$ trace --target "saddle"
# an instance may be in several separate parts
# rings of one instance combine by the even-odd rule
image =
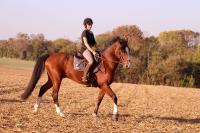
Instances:
[[[90,87],[97,87],[96,76],[94,74],[99,71],[103,63],[102,62],[101,58],[97,57],[94,57],[93,55],[94,61],[94,62],[92,66],[91,67],[90,73],[87,86]],[[80,52],[76,52],[74,55],[74,65],[73,65],[75,70],[80,71],[84,71],[85,68],[88,62],[87,61],[84,57]]]
[[[87,66],[87,61],[82,54],[83,53],[77,52],[74,54],[74,69],[78,71],[84,71],[86,64]],[[94,57],[93,55],[94,61],[94,62],[91,68],[91,73],[95,73],[100,69],[101,63],[101,59],[98,57]]]

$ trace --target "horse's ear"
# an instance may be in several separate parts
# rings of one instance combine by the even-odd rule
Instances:
[[[125,38],[125,39],[128,44],[128,37]]]

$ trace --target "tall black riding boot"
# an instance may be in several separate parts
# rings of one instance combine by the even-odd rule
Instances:
[[[88,73],[89,75],[91,65],[89,64],[87,64],[84,70],[83,76],[82,79],[83,82],[86,83],[88,82]]]

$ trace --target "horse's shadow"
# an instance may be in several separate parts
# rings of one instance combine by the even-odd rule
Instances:
[[[79,113],[64,113],[68,115],[81,116],[90,116],[92,114],[86,113],[81,113],[77,112]]]
[[[0,99],[0,103],[2,104],[9,103],[19,103],[26,102],[20,99]]]
[[[65,114],[77,116],[92,116],[92,114],[90,113],[83,113],[80,112],[76,113],[65,113]],[[118,118],[121,120],[125,120],[127,118],[131,116],[130,114],[118,114]],[[98,114],[98,117],[96,118],[109,118],[113,115],[111,114],[104,115],[102,114]]]
[[[188,118],[179,117],[169,116],[155,116],[150,115],[146,116],[142,116],[140,119],[142,120],[143,119],[153,118],[151,119],[156,119],[164,121],[173,121],[181,123],[196,124],[200,123],[200,118],[190,118],[192,119]]]

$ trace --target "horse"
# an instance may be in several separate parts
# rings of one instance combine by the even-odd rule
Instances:
[[[85,84],[82,80],[83,73],[82,71],[78,71],[73,68],[73,55],[68,53],[63,53],[59,52],[59,53],[48,54],[40,56],[37,60],[30,80],[27,87],[21,97],[24,101],[28,98],[33,91],[37,83],[41,76],[42,72],[46,69],[48,78],[48,80],[45,84],[41,86],[36,102],[34,106],[34,112],[37,112],[43,95],[48,90],[52,87],[52,96],[55,106],[57,114],[63,117],[64,115],[61,110],[58,100],[58,93],[60,88],[61,82],[63,78],[68,78],[77,82],[84,85]],[[98,71],[95,73],[93,75],[99,89],[99,92],[95,108],[92,114],[95,117],[97,117],[98,110],[102,100],[105,94],[109,95],[112,99],[114,103],[113,113],[112,120],[117,121],[118,119],[118,113],[117,102],[118,100],[116,95],[113,91],[110,86],[114,79],[115,72],[118,65],[121,64],[126,68],[129,68],[130,64],[130,49],[128,46],[128,40],[124,38],[120,37],[113,37],[109,45],[106,49],[101,52],[101,58],[102,64],[99,69],[104,69],[104,71]]]

